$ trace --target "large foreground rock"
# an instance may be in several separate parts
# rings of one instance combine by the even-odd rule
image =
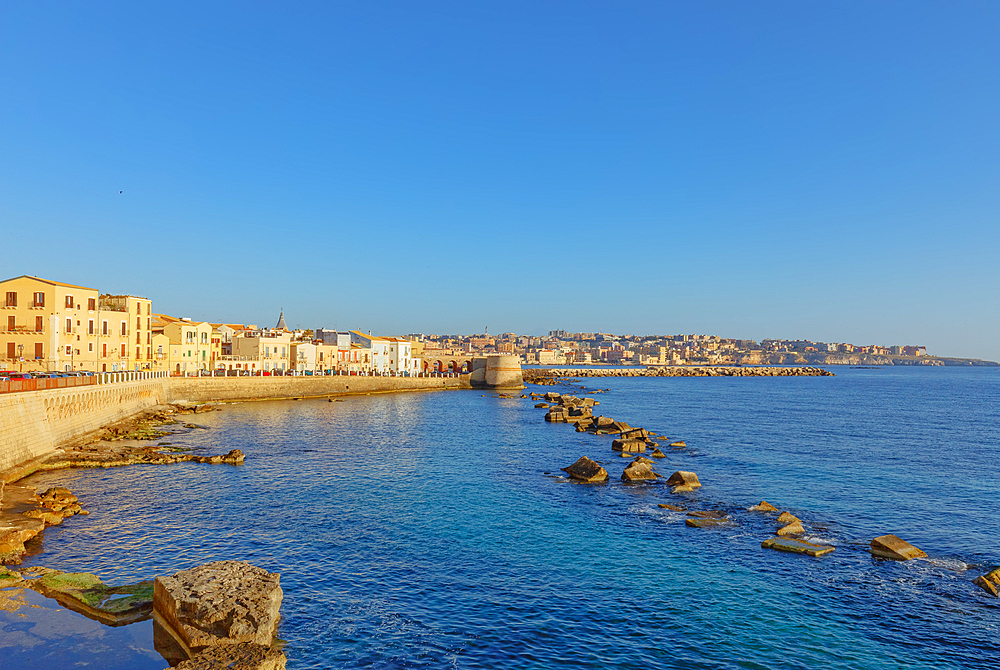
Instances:
[[[175,666],[175,670],[284,670],[286,666],[286,657],[281,650],[250,643],[244,644],[210,647],[196,655],[192,658]]]
[[[172,576],[156,577],[154,587],[154,612],[191,651],[222,644],[254,643],[269,647],[273,641],[283,594],[279,584],[280,576],[242,561],[218,561],[179,572]]]
[[[606,470],[596,462],[584,456],[574,463],[566,468],[562,468],[563,471],[567,472],[572,479],[590,483],[600,483],[608,480],[609,476]]]
[[[874,556],[888,559],[905,561],[913,559],[927,557],[926,553],[898,537],[894,535],[889,534],[874,538],[871,542],[871,552]]]

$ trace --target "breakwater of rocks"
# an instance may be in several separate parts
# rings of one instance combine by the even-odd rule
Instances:
[[[834,373],[819,367],[748,367],[726,366],[659,366],[644,368],[579,368],[523,369],[523,376],[526,383],[536,383],[558,378],[631,377],[770,377],[803,376],[834,376]]]

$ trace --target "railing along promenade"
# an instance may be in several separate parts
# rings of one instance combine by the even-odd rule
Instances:
[[[127,372],[97,373],[87,376],[26,379],[18,379],[6,381],[0,381],[0,393],[6,393],[93,386],[97,386],[147,380],[168,378],[168,374],[164,371],[125,371]]]
[[[172,375],[166,371],[126,371],[110,373],[95,373],[89,376],[24,379],[17,379],[6,381],[0,381],[0,394],[8,393],[107,385],[156,379],[179,378],[223,378],[241,379],[249,376],[283,378],[290,376],[298,378],[348,377],[397,377],[420,378],[458,378],[462,374],[451,372],[423,372],[412,375],[372,372],[352,372],[342,371],[329,375],[318,374],[312,375],[263,375],[259,374],[247,375]]]

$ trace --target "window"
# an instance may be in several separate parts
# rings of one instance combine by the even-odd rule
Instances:
[[[88,334],[92,336],[95,332],[95,327],[94,320],[92,319],[88,321]]]
[[[121,325],[121,333],[122,337],[127,335],[127,322],[122,320]]]
[[[157,350],[157,354],[158,356],[162,356],[163,352],[163,347],[162,345],[158,345]]]
[[[136,313],[137,315],[140,314],[141,305],[138,303],[136,303]]]
[[[36,316],[35,321],[35,332],[42,332],[44,329],[44,318],[41,316]]]
[[[7,321],[7,331],[14,331],[16,327],[15,316],[9,314]]]
[[[65,348],[65,354],[68,355],[72,355],[72,349],[70,345],[67,345]]]
[[[146,330],[149,330],[149,317],[146,317]]]
[[[136,360],[139,360],[141,357],[141,347],[136,346]]]
[[[146,343],[149,344],[151,343],[151,334],[152,333],[148,332],[146,334]]]
[[[202,331],[201,336],[201,343],[203,344],[207,344],[208,342],[208,334]]]
[[[107,343],[103,343],[102,346],[102,357],[107,357]]]
[[[33,295],[33,307],[45,307],[45,296],[44,292],[35,292]]]
[[[17,292],[6,292],[6,305],[9,307],[17,307]]]
[[[34,356],[36,360],[43,358],[43,343],[34,343]]]
[[[102,326],[102,335],[106,336],[109,334],[108,321],[104,320]]]
[[[96,299],[94,298],[89,298],[88,301],[88,310],[91,311],[95,311],[96,309]]]
[[[186,335],[185,339],[186,343],[190,344],[194,343],[195,339],[195,333],[190,331],[189,331],[184,335]]]
[[[146,358],[148,359],[152,359],[151,347],[147,347],[147,353]]]
[[[7,358],[11,359],[16,358],[16,343],[12,342],[7,342]]]
[[[66,295],[65,298],[65,307],[70,308],[74,307],[74,300],[72,295]]]
[[[148,316],[151,312],[151,303],[147,303],[147,308],[146,312]]]
[[[136,344],[141,344],[141,333],[137,332],[136,335]]]
[[[121,359],[126,357],[126,352],[125,350],[126,346],[124,343],[120,345],[120,355]]]
[[[93,343],[88,343],[88,352],[92,352],[94,351],[94,347]]]
[[[68,334],[72,333],[72,319],[67,318],[66,320],[65,327],[65,332]]]
[[[136,330],[140,330],[141,328],[141,321],[139,317],[137,317],[136,320]]]

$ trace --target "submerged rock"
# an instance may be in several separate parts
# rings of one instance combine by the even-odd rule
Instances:
[[[708,511],[694,511],[688,512],[688,516],[691,517],[707,519],[723,519],[727,518],[727,514],[723,511],[719,510],[710,510]]]
[[[702,486],[697,476],[694,472],[684,471],[677,471],[667,479],[666,483],[671,486],[674,493],[683,492],[689,492]]]
[[[978,577],[973,582],[995,597],[1000,597],[1000,568],[995,568],[986,574]]]
[[[175,573],[172,577],[156,577],[154,587],[154,606],[156,614],[188,649],[197,650],[216,645],[250,642],[270,647],[278,621],[282,595],[279,575],[242,561],[218,561]]]
[[[927,557],[926,553],[898,537],[892,534],[888,534],[874,538],[871,542],[871,552],[873,556],[894,560],[899,560],[904,561],[913,559]]]
[[[673,511],[685,511],[686,507],[665,503],[658,504],[658,508],[667,509]]]
[[[598,483],[607,481],[609,476],[606,470],[596,462],[584,456],[571,465],[561,470],[567,472],[572,479],[589,483]]]
[[[751,506],[747,511],[770,512],[777,512],[778,508],[772,505],[766,501],[761,501],[759,504]]]
[[[820,556],[833,552],[835,548],[827,545],[820,545],[799,539],[787,537],[774,537],[766,540],[761,543],[762,548],[772,549],[785,552],[803,554],[816,557]]]
[[[686,443],[683,441],[676,441],[671,443],[667,446],[674,448],[681,448],[686,447]]]
[[[684,521],[687,527],[700,528],[702,529],[730,525],[730,521],[727,519],[705,518],[689,518]]]

